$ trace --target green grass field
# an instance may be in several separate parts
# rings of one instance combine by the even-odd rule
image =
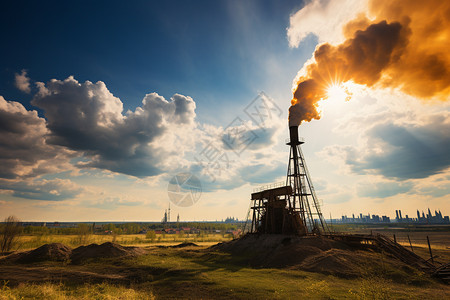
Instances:
[[[220,241],[229,240],[230,237],[219,234],[206,234],[201,237],[195,236],[158,235],[152,242],[143,235],[120,235],[115,237],[108,235],[92,235],[84,242],[97,244],[114,240],[123,245],[136,245],[147,249],[147,254],[132,258],[103,259],[79,265],[53,262],[45,262],[22,265],[0,266],[0,300],[7,299],[450,299],[450,286],[439,282],[420,271],[411,273],[410,269],[401,269],[394,265],[383,265],[383,269],[370,268],[356,277],[347,278],[320,273],[308,272],[292,268],[255,268],[249,266],[246,254],[236,255],[215,251],[205,251],[208,247]],[[81,243],[76,235],[48,235],[46,236],[22,236],[19,241],[20,248],[24,250],[34,248],[47,243],[63,243],[73,248]],[[447,242],[448,232],[440,236],[446,241],[437,242],[438,235],[434,236],[433,254],[439,256],[441,261],[450,262],[450,250],[440,244]],[[157,245],[172,245],[186,241],[195,242],[200,247],[174,248],[162,248]],[[427,259],[429,255],[427,247],[422,243],[414,243],[414,249],[416,253]]]
[[[209,233],[205,233],[201,235],[186,234],[182,235],[172,234],[157,234],[153,241],[142,234],[116,235],[101,235],[93,234],[82,237],[75,235],[24,235],[20,236],[12,250],[26,250],[33,249],[48,243],[62,243],[72,248],[93,243],[100,244],[107,242],[115,242],[122,245],[131,246],[139,246],[164,245],[177,244],[183,242],[191,242],[209,245],[224,241],[227,241],[233,239],[228,235]]]
[[[13,266],[15,272],[39,270],[43,276],[49,279],[36,282],[27,282],[25,276],[23,282],[16,284],[6,281],[0,289],[0,299],[180,299],[184,298],[197,299],[450,299],[450,286],[439,283],[419,272],[413,276],[389,266],[372,275],[361,273],[360,278],[345,278],[291,269],[251,268],[246,265],[246,256],[234,256],[219,252],[203,252],[205,246],[180,249],[161,248],[150,246],[148,254],[134,258],[120,259],[105,259],[89,262],[83,265],[69,265],[62,263],[37,263],[21,267]],[[129,274],[126,280],[113,279],[98,282],[93,275],[107,274],[112,275]],[[63,270],[68,274],[59,278],[52,275]],[[87,278],[80,275],[88,273],[93,276]]]

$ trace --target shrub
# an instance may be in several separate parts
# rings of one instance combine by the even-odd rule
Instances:
[[[154,230],[149,230],[146,234],[146,239],[148,239],[153,243],[156,237],[156,234]]]
[[[11,250],[17,241],[17,240],[22,232],[22,226],[20,220],[14,216],[8,216],[4,221],[0,229],[0,252],[6,252]]]

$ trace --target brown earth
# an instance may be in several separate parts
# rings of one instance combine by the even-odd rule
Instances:
[[[46,244],[34,250],[10,254],[4,257],[0,258],[0,264],[9,264],[20,263],[29,264],[47,261],[59,261],[70,262],[73,264],[80,264],[88,260],[105,258],[122,257],[132,257],[144,254],[147,252],[142,248],[136,247],[125,247],[111,242],[107,242],[100,245],[96,244],[91,244],[87,246],[81,246],[73,250],[66,246],[60,243]]]
[[[427,283],[428,279],[423,279],[423,273],[388,255],[370,248],[362,249],[342,242],[321,237],[302,237],[279,235],[247,235],[242,238],[218,244],[206,249],[193,244],[182,244],[162,249],[156,247],[145,249],[137,247],[124,247],[114,243],[94,244],[79,247],[73,250],[61,244],[48,244],[31,251],[8,255],[0,259],[0,281],[5,280],[14,285],[23,282],[64,282],[81,283],[108,282],[120,284],[131,284],[151,281],[156,277],[168,277],[189,276],[192,270],[172,270],[161,265],[152,267],[138,264],[122,258],[130,258],[149,253],[162,257],[172,255],[190,259],[194,262],[207,266],[227,265],[232,269],[247,266],[257,268],[275,268],[299,270],[328,274],[345,278],[353,278],[379,274],[399,282],[411,282],[418,279],[418,284]],[[110,259],[101,264],[95,263],[100,259]],[[71,265],[66,264],[71,261]]]
[[[156,247],[160,248],[178,248],[195,247],[200,247],[196,244],[191,242],[183,242],[183,243],[175,245],[170,246],[166,246],[162,245]]]
[[[248,258],[247,262],[251,267],[266,268],[283,268],[296,269],[333,275],[348,278],[356,277],[364,275],[368,273],[387,272],[393,272],[397,269],[412,273],[416,273],[420,272],[405,264],[389,254],[378,252],[374,247],[361,245],[357,246],[334,240],[323,237],[313,236],[302,237],[283,235],[247,235],[241,238],[233,240],[229,242],[220,243],[209,248],[214,251],[226,252],[239,255],[244,255]]]
[[[15,253],[9,255],[0,260],[0,262],[7,263],[33,263],[45,261],[68,261],[72,253],[72,249],[60,243],[53,243],[51,244],[46,244],[40,247],[30,251]]]
[[[34,250],[10,254],[0,258],[0,281],[4,280],[13,286],[25,282],[66,282],[75,284],[82,283],[99,283],[105,281],[120,284],[129,284],[133,282],[148,280],[148,276],[161,273],[161,270],[145,270],[124,265],[120,265],[120,261],[114,265],[106,263],[95,267],[95,271],[90,265],[84,265],[85,262],[106,258],[120,258],[135,257],[147,253],[145,249],[137,247],[124,247],[118,244],[108,242],[100,245],[94,244],[79,247],[73,250],[62,244],[57,243],[44,245]],[[72,262],[71,266],[66,263]]]
[[[87,246],[81,246],[77,248],[72,251],[71,260],[73,264],[79,264],[84,262],[90,259],[107,258],[120,257],[127,257],[136,256],[140,255],[145,254],[145,250],[141,248],[137,247],[125,247],[111,242],[107,242],[100,245],[96,244],[92,244]]]

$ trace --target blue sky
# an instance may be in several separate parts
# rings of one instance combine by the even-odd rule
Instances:
[[[135,1],[132,5],[119,1],[78,1],[71,3],[56,1],[47,1],[43,3],[31,2],[10,2],[2,4],[1,21],[3,30],[2,37],[7,47],[2,47],[1,94],[10,99],[15,98],[27,105],[28,99],[14,88],[14,74],[25,68],[33,80],[45,82],[52,78],[63,79],[73,74],[78,81],[89,80],[93,82],[100,80],[106,83],[110,91],[124,102],[126,109],[133,109],[139,105],[144,95],[154,91],[166,97],[179,93],[193,97],[198,104],[199,118],[205,118],[210,110],[224,109],[253,97],[259,91],[266,90],[267,84],[276,80],[279,75],[266,69],[263,62],[273,58],[283,68],[287,78],[292,78],[316,46],[313,40],[300,49],[289,48],[285,33],[290,14],[303,5],[300,1],[284,1],[280,3],[273,1],[223,1],[167,2]],[[291,84],[289,79],[286,86]]]
[[[0,59],[0,163],[0,219],[12,213],[25,220],[98,221],[111,220],[160,220],[169,203],[168,184],[174,175],[190,172],[198,177],[204,187],[200,199],[192,207],[172,207],[184,220],[213,220],[234,216],[242,219],[247,211],[251,190],[259,185],[285,180],[289,152],[284,142],[287,135],[287,114],[292,96],[293,81],[310,61],[317,45],[326,42],[336,45],[345,41],[341,29],[360,12],[368,12],[366,1],[350,0],[341,1],[316,0],[305,3],[301,1],[117,1],[7,1],[0,4],[1,40]],[[321,102],[322,119],[300,125],[300,133],[306,140],[303,150],[326,216],[364,212],[392,215],[396,209],[440,209],[448,215],[450,187],[449,163],[446,153],[450,152],[448,90],[444,90],[444,100],[429,104],[399,88],[369,87],[348,83],[353,96],[347,103],[343,94],[330,95],[326,102]],[[249,136],[257,138],[242,151],[227,148],[226,141],[228,129],[242,130]],[[219,169],[211,170],[204,152],[212,145],[224,159]],[[273,115],[261,123],[250,114],[263,101],[271,105]]]

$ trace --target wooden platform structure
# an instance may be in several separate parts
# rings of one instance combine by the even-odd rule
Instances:
[[[250,230],[250,232],[258,233],[281,234],[292,234],[305,235],[306,231],[303,223],[298,212],[291,208],[287,204],[287,197],[292,194],[292,186],[281,186],[259,191],[252,193],[251,197],[251,201],[253,201],[251,208],[253,212],[252,223]]]

